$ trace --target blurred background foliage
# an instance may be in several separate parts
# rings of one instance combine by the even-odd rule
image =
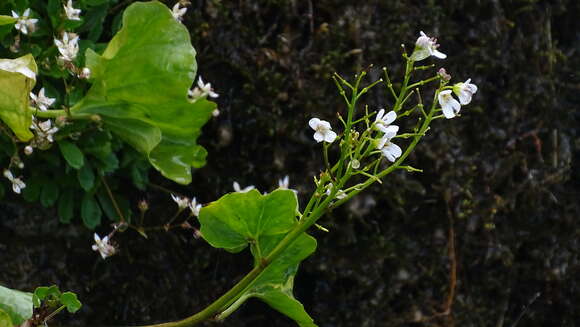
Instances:
[[[403,70],[400,43],[412,48],[420,30],[437,37],[447,60],[427,59],[437,67],[445,67],[456,83],[470,78],[480,88],[472,103],[462,110],[462,117],[448,121],[437,121],[409,161],[425,173],[398,172],[350,203],[328,214],[320,223],[331,232],[312,231],[320,243],[316,253],[302,265],[296,281],[296,295],[320,326],[513,326],[575,326],[580,320],[580,229],[579,136],[580,4],[576,0],[416,1],[300,1],[293,0],[193,1],[184,19],[198,53],[199,73],[216,88],[221,115],[206,126],[199,142],[209,151],[207,167],[194,171],[192,185],[180,188],[151,173],[151,182],[209,202],[232,190],[233,180],[267,191],[274,189],[278,180],[288,173],[292,187],[304,198],[312,188],[312,178],[321,169],[320,150],[311,138],[307,120],[315,115],[338,126],[337,113],[345,109],[330,77],[335,71],[347,78],[372,64],[369,81],[381,77],[381,66],[388,66],[393,79],[400,78]],[[19,197],[7,195],[0,208],[0,283],[28,291],[39,285],[56,284],[77,293],[85,306],[76,316],[59,318],[63,324],[79,326],[115,325],[158,322],[185,317],[217,298],[250,269],[250,255],[234,256],[212,248],[187,230],[153,234],[147,240],[133,232],[116,234],[122,252],[104,262],[90,249],[92,234],[80,224],[60,225],[54,211],[22,203]],[[226,320],[226,326],[294,326],[289,320],[254,300]],[[168,195],[150,188],[143,192],[126,185],[133,209],[141,198],[150,202],[152,224],[162,222],[172,204]],[[390,105],[386,91],[378,88],[364,99],[371,109]],[[132,1],[125,1],[111,7],[103,26],[115,25],[115,14]]]

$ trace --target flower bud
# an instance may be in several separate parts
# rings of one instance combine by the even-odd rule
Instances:
[[[143,212],[145,212],[149,209],[148,202],[145,200],[140,200],[138,204],[138,209]]]
[[[438,75],[445,81],[449,81],[451,79],[451,75],[446,72],[445,68],[440,68],[438,72]]]
[[[34,152],[32,151],[34,151],[32,146],[29,145],[25,147],[24,150],[25,155],[29,156],[30,155]]]

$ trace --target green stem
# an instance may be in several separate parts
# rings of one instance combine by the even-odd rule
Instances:
[[[406,95],[406,93],[408,89],[408,84],[410,79],[411,73],[413,70],[414,61],[410,59],[407,59],[407,61],[404,80],[402,85],[401,88],[400,93],[396,100],[393,110],[397,112],[400,110]]]

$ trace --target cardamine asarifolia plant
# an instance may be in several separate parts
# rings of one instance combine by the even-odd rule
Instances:
[[[48,5],[31,9],[17,7],[10,17],[1,17],[0,22],[19,33],[4,33],[4,39],[17,54],[24,50],[33,53],[0,61],[0,80],[5,85],[0,103],[6,166],[5,175],[12,185],[13,191],[25,195],[32,179],[39,178],[40,190],[34,199],[51,206],[59,199],[59,208],[70,206],[81,197],[81,215],[88,228],[96,225],[85,218],[85,202],[89,201],[93,207],[113,206],[112,214],[117,222],[111,233],[103,237],[95,234],[93,249],[105,259],[116,253],[119,246],[112,241],[116,232],[134,229],[146,237],[150,230],[142,224],[149,205],[144,202],[139,204],[140,218],[133,224],[123,214],[123,209],[113,197],[104,178],[121,168],[119,159],[108,159],[131,146],[130,167],[143,158],[166,177],[184,185],[191,181],[190,166],[202,166],[206,151],[195,143],[200,128],[217,109],[207,98],[218,96],[200,77],[192,91],[196,69],[194,53],[187,31],[178,21],[187,10],[178,3],[171,10],[157,2],[137,3],[128,7],[123,16],[121,28],[106,47],[90,40],[83,46],[78,35],[64,30],[82,27],[81,10],[91,11],[90,0],[79,11],[72,2],[48,1]],[[410,55],[403,48],[402,57],[406,63],[402,82],[393,83],[386,67],[380,80],[368,81],[366,71],[357,74],[352,82],[335,73],[334,80],[346,109],[338,113],[338,127],[334,130],[329,121],[313,117],[308,123],[322,151],[321,173],[313,178],[313,190],[304,207],[300,208],[296,191],[289,189],[288,178],[280,180],[278,190],[261,193],[252,186],[244,188],[234,182],[234,191],[206,205],[180,195],[172,195],[178,210],[159,230],[168,231],[175,227],[189,228],[214,247],[236,254],[249,247],[254,260],[248,273],[227,292],[198,313],[179,321],[152,325],[148,327],[176,327],[193,326],[208,320],[222,321],[250,298],[258,298],[302,326],[317,326],[293,292],[294,278],[301,262],[315,251],[317,242],[307,231],[313,226],[323,229],[318,223],[325,213],[342,205],[374,183],[379,183],[389,174],[400,169],[410,172],[422,171],[407,164],[407,159],[435,120],[458,118],[462,106],[469,104],[478,87],[469,80],[450,85],[451,76],[442,68],[434,72],[435,65],[416,65],[431,57],[446,59],[435,39],[421,32]],[[80,307],[80,303],[71,304],[58,289],[44,287],[32,294],[0,288],[0,321],[12,326],[19,324],[45,322],[56,312],[65,308],[72,312]],[[55,173],[59,168],[50,165],[45,171],[27,176],[22,168],[22,154],[41,154],[58,147],[67,167],[61,174],[71,181],[57,185],[40,175]],[[28,38],[33,38],[44,16],[36,15],[47,11],[54,35],[62,36],[50,43],[32,44]],[[373,109],[363,105],[362,99],[372,88],[384,93],[388,107]],[[18,292],[19,301],[15,304],[1,295],[7,292]],[[30,93],[40,81],[42,87],[36,92]],[[87,49],[84,56],[79,55],[79,47]],[[49,298],[52,304],[43,305],[41,300]],[[50,160],[61,160],[53,152]],[[32,307],[49,309],[32,311]],[[55,87],[55,78],[62,82]]]

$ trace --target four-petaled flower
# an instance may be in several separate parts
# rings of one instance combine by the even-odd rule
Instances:
[[[6,178],[12,183],[12,188],[15,193],[20,194],[22,189],[26,188],[26,184],[19,178],[15,178],[9,169],[5,169],[3,173]]]
[[[391,142],[391,139],[396,136],[396,132],[392,132],[385,133],[382,138],[378,141],[377,145],[377,149],[379,149],[382,153],[389,161],[393,162],[402,155],[402,151],[399,146]]]
[[[79,37],[74,33],[64,32],[62,40],[54,39],[54,42],[58,49],[61,55],[60,58],[65,61],[72,62],[76,57],[78,53],[79,49],[78,43]]]
[[[182,18],[186,12],[187,10],[187,8],[185,7],[181,8],[181,3],[179,2],[172,7],[172,14],[175,19],[180,22],[181,22]]]
[[[237,181],[234,181],[233,184],[234,191],[237,192],[245,193],[250,191],[251,190],[255,188],[255,186],[251,185],[248,186],[242,189],[240,185]]]
[[[189,202],[189,204],[188,205],[191,212],[194,216],[199,216],[200,211],[202,207],[202,204],[198,204],[195,197]]]
[[[171,195],[172,199],[177,203],[179,210],[182,210],[188,207],[190,203],[190,201],[187,197],[183,197],[172,194]]]
[[[103,259],[105,259],[110,256],[114,255],[116,252],[116,248],[112,245],[109,242],[109,238],[110,237],[106,236],[101,239],[97,233],[94,234],[94,239],[95,243],[96,244],[92,245],[92,249],[99,252]]]
[[[323,141],[331,143],[336,139],[337,135],[332,129],[330,123],[324,120],[320,120],[319,118],[313,118],[309,120],[309,125],[315,132],[313,136],[315,140],[319,143]]]
[[[470,103],[473,95],[474,94],[476,93],[478,89],[476,85],[471,83],[471,79],[469,79],[462,83],[458,83],[453,86],[453,91],[458,97],[462,105],[465,105]]]
[[[438,45],[436,39],[428,37],[422,30],[420,36],[416,41],[415,48],[410,58],[415,61],[419,61],[428,58],[429,56],[433,56],[444,60],[447,56],[436,49],[440,46]]]
[[[14,11],[12,11],[12,17],[17,19],[17,21],[15,25],[15,28],[20,31],[24,34],[28,34],[29,31],[32,32],[34,31],[36,22],[38,22],[38,19],[30,18],[29,19],[30,13],[30,8],[29,8],[24,11],[24,12],[21,17]]]
[[[68,0],[67,4],[64,8],[66,15],[69,20],[80,20],[80,18],[79,16],[82,10],[73,8],[72,0]]]
[[[452,90],[444,90],[439,93],[438,98],[439,103],[441,106],[444,116],[448,119],[455,117],[459,112],[461,107],[460,103],[452,96]]]
[[[42,111],[46,111],[50,105],[51,106],[55,101],[55,98],[50,98],[45,96],[45,89],[41,88],[37,96],[35,94],[31,92],[30,95],[33,104],[35,104],[38,108],[38,109]]]
[[[395,125],[389,125],[393,122],[394,122],[397,116],[395,112],[393,111],[388,112],[385,116],[385,110],[381,108],[377,114],[375,121],[375,127],[384,133],[394,132],[396,135],[397,131],[398,133],[399,127]]]
[[[42,140],[45,140],[51,143],[54,141],[53,136],[59,130],[57,126],[53,127],[52,125],[52,121],[50,119],[39,123],[33,120],[33,122],[30,128],[36,130],[37,134],[37,137]]]
[[[200,98],[208,96],[212,98],[216,98],[220,95],[216,93],[215,93],[212,88],[210,83],[205,84],[203,81],[201,76],[200,75],[198,80],[197,85],[193,90],[189,90],[188,92],[188,96],[192,98],[194,100],[196,100]]]

